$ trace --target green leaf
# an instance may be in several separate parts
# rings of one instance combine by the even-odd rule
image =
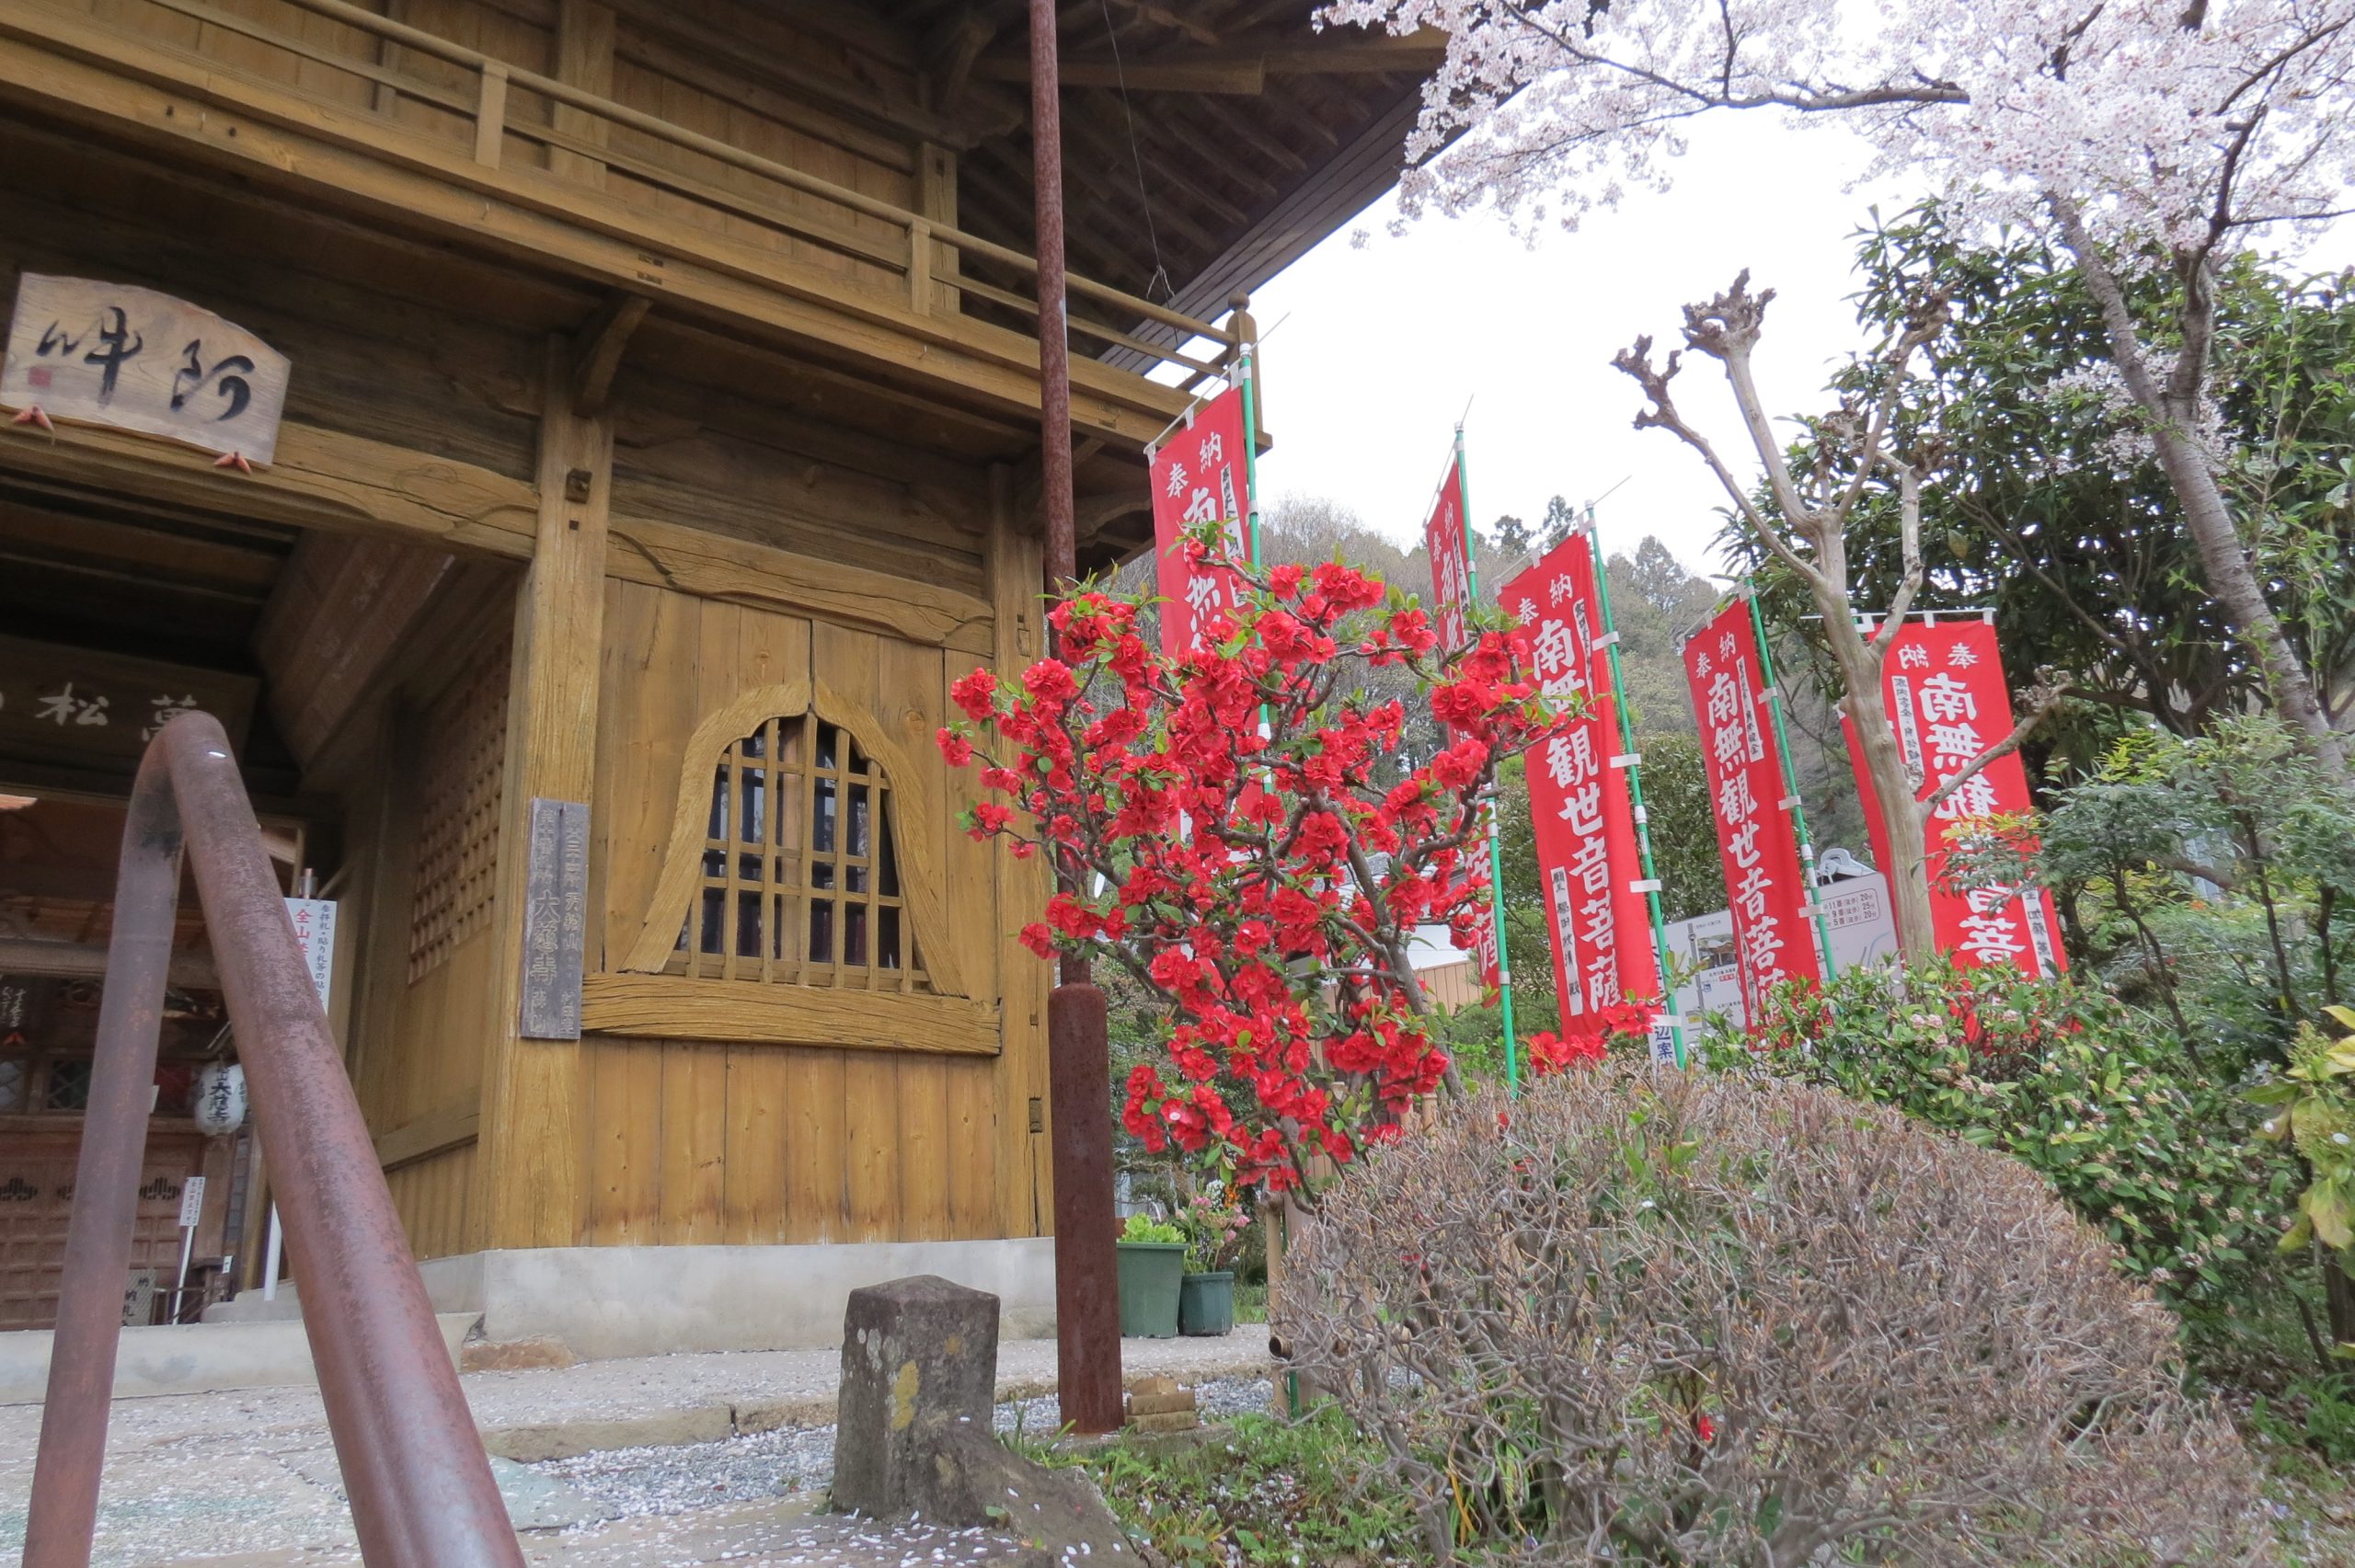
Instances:
[[[2312,1223],[2314,1233],[2326,1245],[2336,1250],[2347,1248],[2355,1242],[2355,1229],[2350,1229],[2348,1205],[2335,1185],[2318,1182],[2303,1196],[2300,1206]]]

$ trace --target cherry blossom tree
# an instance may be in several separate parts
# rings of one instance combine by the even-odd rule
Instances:
[[[1338,0],[1320,13],[1326,21],[1446,32],[1448,57],[1427,92],[1401,191],[1407,214],[1493,204],[1522,221],[1568,223],[1634,185],[1663,189],[1687,122],[1716,111],[1768,110],[1799,121],[1838,120],[1863,133],[1878,154],[1867,177],[1926,173],[1960,219],[2030,227],[2068,251],[2102,311],[2119,397],[2140,413],[2195,544],[2208,586],[2263,674],[2277,706],[2334,773],[2345,773],[2345,754],[2295,647],[2276,616],[2218,482],[2210,399],[2219,263],[2262,228],[2303,229],[2347,212],[2355,162],[2355,0],[1884,0],[1876,6],[1830,0]],[[2145,267],[2171,272],[2178,304],[2165,332],[2142,332],[2130,309],[2125,280]]]
[[[1189,543],[1197,562],[1235,569],[1246,587],[1240,608],[1212,617],[1195,650],[1169,658],[1137,632],[1143,598],[1085,587],[1050,611],[1059,656],[1032,664],[1011,687],[977,670],[951,686],[964,720],[938,732],[950,764],[977,767],[988,798],[968,812],[967,830],[1021,856],[1049,853],[1074,872],[1020,937],[1041,958],[1074,954],[1119,962],[1167,1012],[1167,1056],[1132,1070],[1123,1124],[1150,1148],[1207,1151],[1231,1165],[1239,1185],[1281,1195],[1397,1133],[1399,1118],[1451,1075],[1408,952],[1417,927],[1444,924],[1467,949],[1489,897],[1487,839],[1499,763],[1561,731],[1574,711],[1536,693],[1524,628],[1481,610],[1461,647],[1443,648],[1417,601],[1340,562],[1258,569],[1215,554],[1208,530]],[[1437,754],[1398,768],[1407,703],[1352,685],[1351,675],[1395,665],[1412,672],[1449,732]],[[1585,1050],[1542,1036],[1532,1056],[1563,1066]]]

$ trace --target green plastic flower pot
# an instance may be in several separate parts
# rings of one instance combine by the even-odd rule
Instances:
[[[1232,1271],[1185,1273],[1181,1282],[1178,1309],[1178,1333],[1188,1336],[1223,1336],[1231,1332],[1235,1322],[1234,1276]]]
[[[1178,1336],[1180,1291],[1186,1248],[1183,1242],[1120,1242],[1116,1245],[1121,1332],[1127,1337],[1167,1338]]]

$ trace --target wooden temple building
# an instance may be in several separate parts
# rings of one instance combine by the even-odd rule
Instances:
[[[1018,0],[0,0],[0,295],[15,302],[0,399],[0,1329],[46,1326],[55,1296],[130,772],[147,732],[183,705],[223,719],[292,893],[335,905],[324,977],[379,1160],[437,1302],[482,1312],[493,1339],[554,1334],[586,1355],[825,1341],[852,1285],[934,1271],[1001,1291],[1016,1323],[1052,1306],[1043,967],[1010,938],[1044,896],[1035,873],[967,840],[966,785],[937,755],[948,682],[977,665],[1017,667],[1040,650],[1038,378],[1025,8]],[[1079,538],[1084,565],[1134,554],[1149,538],[1143,448],[1254,333],[1246,293],[1378,197],[1393,181],[1435,49],[1422,40],[1317,32],[1310,0],[1136,0],[1064,5],[1061,16]],[[266,1177],[247,1128],[208,1129],[191,1086],[207,1063],[235,1057],[191,887],[151,1119],[138,1264],[157,1295],[137,1310],[189,1317],[265,1269]],[[198,1282],[166,1309],[184,1242]],[[180,1214],[189,1178],[206,1178],[195,1229]]]

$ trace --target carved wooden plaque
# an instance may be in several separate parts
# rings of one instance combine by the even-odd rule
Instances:
[[[19,410],[36,406],[52,418],[119,428],[185,442],[215,452],[236,453],[257,466],[272,459],[290,370],[290,361],[252,334],[188,302],[145,288],[27,272],[21,276],[0,377],[0,406]]]
[[[588,892],[589,807],[585,803],[534,798],[530,802],[519,1034],[525,1038],[577,1040],[580,1036]]]
[[[188,709],[201,709],[220,720],[234,747],[242,748],[258,692],[255,679],[117,654],[98,652],[0,635],[0,759],[125,771],[135,765],[152,737],[168,719]]]

